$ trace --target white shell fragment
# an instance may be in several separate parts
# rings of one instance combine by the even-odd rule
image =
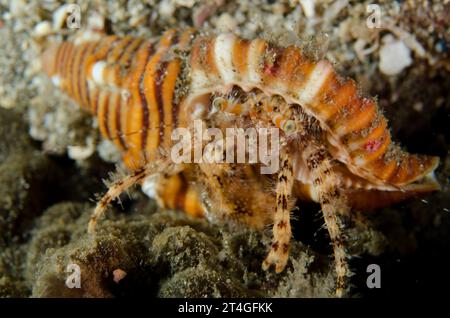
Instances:
[[[171,1],[161,1],[159,5],[159,12],[161,16],[166,17],[172,17],[176,9],[175,4]]]
[[[62,29],[68,14],[69,6],[70,5],[66,4],[61,6],[53,13],[53,29],[56,30],[60,30]]]
[[[35,26],[33,31],[33,35],[37,37],[43,37],[48,35],[52,33],[53,32],[51,23],[47,21],[44,21],[40,22]]]
[[[307,18],[313,18],[315,15],[315,5],[314,0],[300,0],[300,3],[302,7],[304,13]]]
[[[95,146],[92,138],[88,138],[85,146],[77,145],[70,145],[67,147],[68,151],[68,155],[70,159],[71,158],[75,160],[84,160],[88,158],[93,154],[95,150]]]
[[[380,50],[380,59],[379,68],[382,73],[391,76],[396,75],[400,73],[407,67],[412,64],[412,61],[410,49],[407,47],[403,41],[390,39],[386,41],[382,46]]]

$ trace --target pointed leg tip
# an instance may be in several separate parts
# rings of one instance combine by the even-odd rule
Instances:
[[[89,235],[93,236],[95,233],[95,228],[96,224],[95,221],[91,220],[90,219],[87,230],[88,235]]]
[[[282,272],[283,272],[284,268],[285,268],[285,264],[277,264],[275,268],[275,272],[278,274]]]

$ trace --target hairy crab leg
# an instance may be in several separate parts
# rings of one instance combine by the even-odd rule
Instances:
[[[352,275],[347,262],[347,255],[344,246],[344,236],[342,232],[343,225],[338,217],[338,213],[348,209],[345,198],[342,193],[339,192],[338,181],[332,172],[331,164],[326,152],[320,147],[312,143],[304,150],[304,156],[306,163],[312,174],[313,178],[313,183],[314,189],[317,194],[322,211],[324,219],[330,238],[333,249],[335,261],[336,281],[336,296],[342,297],[345,290],[345,277]]]
[[[114,182],[109,188],[102,198],[97,204],[95,209],[91,216],[88,226],[88,234],[94,234],[96,225],[100,217],[104,214],[107,207],[114,199],[118,198],[121,194],[132,186],[153,175],[160,174],[164,174],[164,177],[168,177],[179,173],[182,169],[181,165],[173,163],[166,159],[162,160],[159,160],[143,167],[135,170],[130,174]]]
[[[275,265],[275,269],[277,273],[280,273],[286,266],[289,254],[289,244],[291,237],[290,212],[293,206],[292,193],[292,189],[294,181],[293,168],[289,149],[287,144],[280,149],[280,157],[281,161],[276,188],[276,209],[274,217],[272,246],[267,257],[263,262],[262,266],[265,271],[272,265]]]

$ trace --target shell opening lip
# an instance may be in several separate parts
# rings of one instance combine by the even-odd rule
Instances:
[[[441,190],[441,186],[437,180],[433,169],[426,175],[412,183],[409,184],[402,187],[402,191],[426,192],[438,191]]]
[[[432,157],[432,164],[430,164],[428,168],[422,175],[411,183],[406,185],[402,188],[406,190],[432,191],[441,190],[441,187],[435,176],[435,171],[438,166],[440,161],[438,157]]]

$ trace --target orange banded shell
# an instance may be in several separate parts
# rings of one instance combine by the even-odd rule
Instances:
[[[192,106],[195,102],[215,92],[227,92],[235,85],[247,92],[256,88],[268,96],[279,95],[289,104],[298,104],[304,112],[318,120],[327,137],[327,148],[338,164],[334,170],[341,175],[343,186],[357,193],[375,191],[389,191],[397,194],[392,196],[396,201],[416,193],[432,191],[440,188],[432,175],[440,160],[436,157],[411,154],[393,145],[386,118],[380,113],[376,100],[362,96],[353,80],[339,77],[330,62],[325,60],[316,61],[308,59],[297,46],[281,47],[275,46],[261,39],[245,40],[228,33],[211,36],[194,35],[192,30],[179,33],[170,29],[157,41],[110,36],[75,45],[67,42],[53,46],[47,50],[43,57],[44,68],[55,83],[86,108],[91,110],[98,118],[101,132],[106,137],[112,139],[125,154],[125,163],[130,167],[141,161],[142,152],[146,160],[151,160],[151,153],[160,146],[171,147],[170,134],[174,128],[186,126],[191,119]],[[300,182],[299,191],[312,199],[311,180],[299,171],[297,178]],[[180,57],[173,53],[176,49],[184,51],[189,58],[184,68]],[[181,89],[177,83],[185,85]]]

